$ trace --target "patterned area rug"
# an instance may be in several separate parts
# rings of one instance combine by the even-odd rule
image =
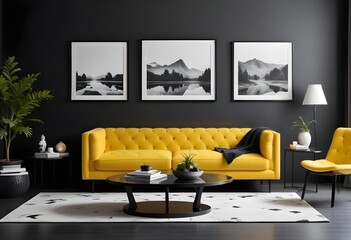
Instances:
[[[140,217],[128,215],[123,212],[123,206],[128,203],[126,193],[68,193],[40,193],[16,209],[0,220],[0,222],[328,222],[330,221],[303,200],[294,192],[251,193],[217,192],[213,193],[207,192],[203,193],[201,202],[211,206],[211,212],[207,214],[200,216],[184,218],[154,218]],[[164,193],[142,193],[138,192],[133,194],[137,202],[154,200],[159,201],[165,198]],[[188,201],[193,202],[195,194],[190,192],[188,193],[169,193],[170,201]]]

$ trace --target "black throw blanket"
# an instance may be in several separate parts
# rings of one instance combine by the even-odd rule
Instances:
[[[235,147],[230,149],[224,148],[220,148],[216,147],[215,150],[219,152],[222,152],[228,164],[228,165],[236,158],[243,154],[250,153],[260,153],[260,136],[263,131],[267,129],[266,127],[258,127],[250,130],[240,141]]]

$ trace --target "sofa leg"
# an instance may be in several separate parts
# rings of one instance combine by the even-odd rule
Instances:
[[[92,180],[91,185],[91,192],[94,193],[95,191],[95,180]]]
[[[268,184],[269,192],[271,192],[271,180],[268,180]]]

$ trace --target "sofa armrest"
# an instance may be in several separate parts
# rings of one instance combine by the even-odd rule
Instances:
[[[280,179],[280,135],[279,133],[272,130],[266,130],[262,132],[260,140],[260,149],[262,156],[269,160],[269,167],[275,174],[275,179]]]
[[[95,128],[82,134],[82,178],[85,179],[89,179],[89,172],[94,169],[94,166],[92,161],[96,160],[100,155],[104,153],[105,149],[105,142],[106,134],[105,129],[101,128]]]

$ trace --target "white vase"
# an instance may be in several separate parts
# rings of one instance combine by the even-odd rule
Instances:
[[[311,136],[310,132],[300,132],[298,135],[298,141],[300,145],[303,145],[309,147],[311,142]]]

